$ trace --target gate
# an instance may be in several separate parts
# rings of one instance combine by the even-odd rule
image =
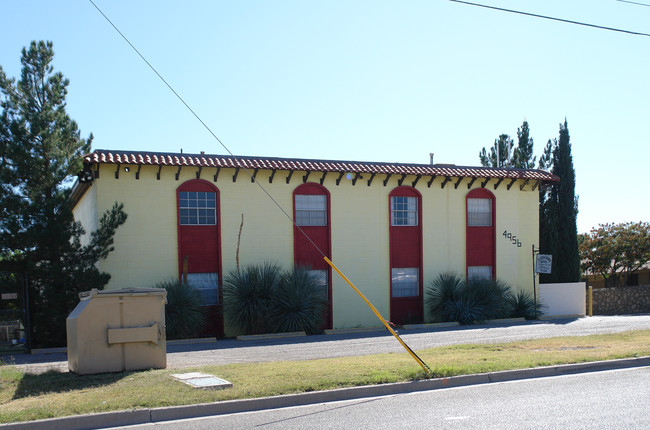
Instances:
[[[29,309],[27,291],[27,276],[22,273],[0,271],[0,354],[21,353],[30,351]]]

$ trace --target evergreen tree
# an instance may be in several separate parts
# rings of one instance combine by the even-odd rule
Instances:
[[[117,204],[101,218],[99,229],[91,234],[82,246],[83,227],[74,221],[69,200],[71,178],[82,170],[82,155],[90,151],[92,135],[87,139],[81,139],[77,124],[67,115],[65,99],[69,82],[60,72],[54,73],[51,63],[54,55],[51,42],[31,42],[30,48],[22,50],[22,73],[18,82],[7,77],[0,66],[0,182],[0,270],[26,273],[30,282],[29,287],[34,343],[39,346],[60,346],[66,343],[65,318],[78,302],[78,293],[92,288],[102,288],[111,276],[98,270],[95,264],[111,251],[115,229],[125,222],[126,215],[121,204]]]
[[[523,124],[517,131],[518,141],[518,145],[513,152],[513,164],[515,168],[531,169],[535,168],[536,158],[533,154],[533,148],[534,144],[533,140],[530,136],[530,131],[528,123],[524,120]]]
[[[550,188],[543,197],[540,208],[540,249],[545,253],[553,254],[552,274],[541,276],[540,282],[576,282],[580,280],[580,259],[577,240],[577,226],[578,200],[575,194],[575,171],[573,165],[570,140],[566,118],[564,124],[560,124],[559,138],[547,145],[547,149],[552,148],[552,155],[550,159],[552,167],[551,172],[560,177],[561,182]],[[547,156],[541,158],[547,160]]]

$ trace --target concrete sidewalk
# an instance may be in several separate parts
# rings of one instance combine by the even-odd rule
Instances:
[[[71,430],[94,429],[128,426],[208,416],[254,411],[337,401],[417,392],[472,385],[496,383],[517,380],[638,367],[650,366],[650,357],[635,358],[545,367],[423,380],[410,382],[357,387],[253,399],[237,400],[195,405],[142,409],[83,415],[0,425],[0,429],[58,430],[62,429]]]

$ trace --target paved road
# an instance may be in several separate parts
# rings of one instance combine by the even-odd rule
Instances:
[[[209,364],[224,364],[242,362],[289,361],[363,355],[403,351],[401,345],[387,332],[323,335],[294,338],[247,341],[228,340],[188,345],[167,345],[167,363],[169,368],[179,368]],[[650,315],[634,315],[632,316],[603,316],[569,319],[452,327],[446,328],[411,330],[401,332],[402,339],[414,350],[454,344],[511,342],[520,340],[566,336],[577,336],[645,329],[650,329]],[[30,371],[37,372],[50,368],[67,370],[67,356],[63,353],[56,354],[18,355],[11,358],[3,357],[5,361],[24,366]]]
[[[122,429],[138,430],[151,429],[161,430],[172,429],[198,430],[209,429],[241,429],[254,428],[277,429],[316,429],[395,428],[426,429],[433,428],[456,429],[612,429],[633,429],[650,428],[650,415],[647,410],[650,403],[650,367],[506,382],[352,400],[190,419],[126,427]]]

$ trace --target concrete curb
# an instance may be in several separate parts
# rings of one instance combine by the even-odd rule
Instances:
[[[205,404],[122,411],[65,417],[10,424],[0,424],[0,429],[65,430],[79,430],[142,424],[182,419],[261,410],[378,396],[409,393],[439,389],[493,383],[535,378],[639,367],[650,366],[650,356],[644,357],[552,366],[441,378],[408,382],[356,387],[253,399],[235,400]]]

